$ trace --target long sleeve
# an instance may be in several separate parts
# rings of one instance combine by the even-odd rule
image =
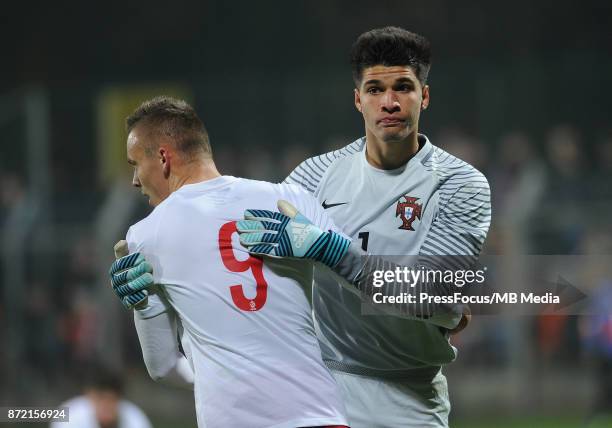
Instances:
[[[455,272],[471,268],[477,259],[483,245],[489,227],[491,214],[489,184],[484,180],[469,183],[455,190],[441,209],[426,236],[419,255],[414,257],[414,263],[404,266],[380,256],[370,255],[361,250],[356,241],[352,243],[347,254],[333,270],[345,279],[363,295],[370,297],[377,293],[387,296],[406,294],[415,296],[415,303],[401,303],[384,305],[395,315],[407,318],[425,321],[451,329],[456,327],[461,318],[463,307],[446,303],[420,302],[419,297],[423,292],[430,296],[450,296],[457,292],[466,291],[454,283],[434,278],[413,283],[401,281],[385,281],[380,285],[380,278],[375,279],[375,272],[402,270],[406,268],[413,270],[450,271]]]
[[[186,389],[193,389],[194,374],[189,362],[180,351],[177,335],[179,328],[179,323],[176,314],[159,290],[152,289],[149,294],[147,307],[134,311],[134,320],[146,367],[151,378],[165,384]]]

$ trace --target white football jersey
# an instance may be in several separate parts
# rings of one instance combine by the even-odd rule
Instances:
[[[435,146],[423,135],[418,135],[420,150],[403,166],[395,170],[380,170],[369,164],[366,158],[366,140],[362,138],[341,149],[308,159],[300,164],[284,182],[299,185],[316,196],[329,215],[343,231],[372,255],[387,256],[418,255],[479,255],[491,220],[490,193],[486,177],[472,166]],[[313,299],[315,321],[325,360],[329,368],[350,373],[397,379],[415,376],[415,369],[422,369],[425,377],[431,378],[441,366],[455,360],[456,352],[444,330],[434,324],[391,316],[362,315],[362,300],[339,279],[317,267]]]
[[[194,373],[194,393],[199,427],[273,427],[277,428],[347,424],[343,405],[335,382],[323,363],[312,320],[309,296],[312,279],[312,265],[301,262],[266,260],[251,257],[238,242],[235,221],[242,220],[245,208],[276,210],[277,201],[282,198],[292,203],[305,215],[325,230],[334,227],[314,198],[297,186],[262,182],[224,176],[212,180],[183,186],[156,207],[148,217],[131,227],[127,237],[130,252],[140,251],[153,265],[155,282],[162,285],[163,293],[179,317],[184,330],[183,338],[188,341],[187,356]]]

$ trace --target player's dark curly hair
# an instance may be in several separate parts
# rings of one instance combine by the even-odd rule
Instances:
[[[360,35],[352,47],[350,56],[353,78],[357,88],[361,83],[364,68],[378,65],[391,66],[410,66],[414,71],[421,84],[425,85],[430,68],[431,60],[430,42],[424,37],[398,27],[390,26],[371,30]]]
[[[166,96],[159,96],[143,102],[126,120],[126,126],[128,134],[138,125],[145,125],[148,131],[158,135],[168,137],[174,141],[178,150],[189,156],[201,153],[211,157],[212,152],[207,131],[194,109],[186,101]],[[154,147],[144,147],[149,151],[154,150]]]

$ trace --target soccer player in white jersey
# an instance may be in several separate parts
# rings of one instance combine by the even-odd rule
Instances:
[[[49,428],[152,428],[152,424],[142,410],[133,403],[123,398],[123,385],[120,376],[102,367],[96,367],[87,376],[84,394],[70,399],[63,403],[58,407],[69,407],[69,421],[52,422]]]
[[[278,199],[289,200],[325,230],[334,228],[315,198],[297,186],[261,182],[220,175],[215,168],[205,128],[193,109],[184,102],[165,97],[159,97],[142,104],[127,120],[129,135],[127,145],[128,162],[134,167],[133,184],[144,193],[155,208],[150,215],[130,228],[127,237],[130,254],[116,261],[111,270],[114,288],[127,307],[135,305],[134,318],[147,369],[154,379],[170,379],[173,383],[194,388],[198,427],[244,428],[271,427],[280,428],[346,426],[347,422],[337,385],[323,362],[315,333],[307,294],[312,283],[312,267],[301,263],[263,263],[261,259],[250,256],[238,243],[235,221],[241,218],[246,207],[274,211]],[[141,288],[149,285],[150,273],[159,289],[145,297]],[[186,358],[179,351],[177,328],[180,334]]]
[[[335,270],[366,295],[372,290],[371,276],[362,273],[392,265],[385,257],[401,255],[438,256],[445,263],[460,267],[480,254],[490,223],[490,193],[487,179],[472,166],[435,146],[419,130],[420,113],[429,106],[430,94],[427,78],[430,67],[430,44],[424,37],[396,27],[388,27],[363,33],[352,46],[351,59],[354,84],[354,103],[365,122],[365,136],[341,149],[308,159],[300,164],[284,182],[300,185],[315,196],[336,223],[354,242]],[[456,350],[449,341],[449,333],[464,326],[467,316],[461,317],[459,307],[445,317],[435,313],[440,307],[408,309],[402,316],[362,316],[361,298],[337,278],[317,267],[313,297],[315,323],[325,362],[339,382],[352,428],[447,427],[450,408],[446,379],[440,368],[456,359]],[[452,291],[452,285],[435,283],[419,285],[440,294]],[[251,252],[286,256],[279,249],[251,248]],[[445,255],[460,255],[466,257],[452,258],[444,261]],[[360,257],[360,250],[365,250],[370,256]]]

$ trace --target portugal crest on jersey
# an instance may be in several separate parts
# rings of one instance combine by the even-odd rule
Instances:
[[[417,203],[418,198],[412,197],[406,195],[401,198],[404,198],[404,201],[398,200],[396,208],[396,217],[400,217],[402,221],[402,225],[399,226],[399,229],[412,231],[416,230],[411,226],[415,219],[421,219],[422,205]]]

